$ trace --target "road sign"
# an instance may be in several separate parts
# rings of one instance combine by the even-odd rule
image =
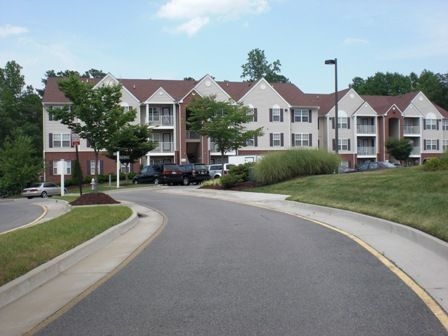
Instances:
[[[75,146],[80,145],[80,138],[79,134],[75,133],[71,133],[71,138],[72,146]]]

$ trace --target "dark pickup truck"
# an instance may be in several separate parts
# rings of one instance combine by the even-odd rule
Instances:
[[[208,168],[208,166],[204,164],[198,163],[194,163],[190,164],[181,164],[180,167],[181,168],[183,172],[182,183],[184,185],[188,185],[191,183],[199,184],[206,180],[210,179]]]

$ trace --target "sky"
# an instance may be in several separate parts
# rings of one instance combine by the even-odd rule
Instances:
[[[38,89],[43,88],[42,80],[48,70],[62,71],[73,70],[83,73],[91,69],[97,69],[120,78],[182,79],[190,76],[198,80],[209,73],[217,80],[241,81],[242,65],[248,62],[248,53],[254,49],[263,50],[268,62],[280,61],[282,74],[306,93],[331,93],[335,87],[335,70],[333,65],[324,65],[325,60],[337,58],[338,68],[338,89],[346,89],[355,77],[367,78],[378,72],[397,72],[406,76],[413,72],[419,75],[425,70],[443,74],[448,73],[448,0],[438,0],[211,0],[83,0],[71,1],[49,0],[0,0],[0,68],[4,68],[7,62],[14,61],[21,65],[26,84]]]

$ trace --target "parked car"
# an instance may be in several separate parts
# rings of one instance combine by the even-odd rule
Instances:
[[[50,182],[35,182],[37,183],[33,183],[28,187],[23,189],[21,193],[22,196],[27,198],[30,199],[34,197],[40,197],[45,198],[50,197],[56,195],[61,195],[61,187],[54,183]]]
[[[182,182],[184,185],[188,185],[191,183],[195,183],[197,184],[209,179],[210,177],[208,167],[207,165],[200,163],[193,163],[189,164],[181,164],[180,167],[183,171],[183,175]]]
[[[358,167],[358,171],[364,171],[373,170],[386,169],[395,168],[397,167],[393,164],[387,161],[378,162],[374,161],[367,161],[369,162],[365,162]]]
[[[165,184],[173,185],[182,183],[183,172],[179,165],[172,163],[168,163],[166,164],[150,165],[143,167],[141,171],[133,178],[133,183],[136,184],[144,183]]]
[[[209,174],[211,178],[219,178],[222,176],[223,168],[223,164],[211,164],[213,165],[209,165]],[[234,165],[235,167],[235,164],[224,163],[224,174],[225,176]]]

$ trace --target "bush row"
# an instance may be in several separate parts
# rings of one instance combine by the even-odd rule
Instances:
[[[423,170],[428,171],[448,170],[448,152],[439,158],[432,158],[426,161],[424,165],[423,166]]]
[[[262,184],[272,184],[298,177],[304,176],[324,174],[328,174],[336,172],[340,163],[340,158],[333,153],[321,150],[293,149],[288,151],[273,152],[263,157],[263,159],[256,164],[254,168],[254,176],[257,183]]]

